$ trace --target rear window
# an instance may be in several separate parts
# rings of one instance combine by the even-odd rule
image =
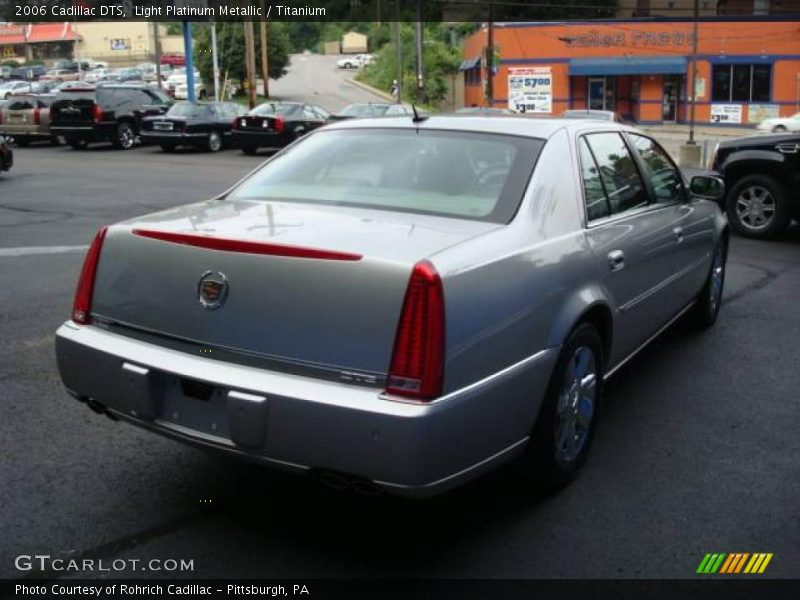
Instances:
[[[300,106],[296,104],[266,103],[264,103],[251,110],[249,114],[262,116],[279,115],[286,115],[296,110]]]
[[[340,114],[343,116],[362,117],[375,117],[383,115],[388,110],[388,105],[379,105],[357,104],[355,105],[350,105],[343,109]]]
[[[286,152],[278,155],[233,191],[230,198],[269,201],[282,201],[349,206],[439,215],[499,223],[508,223],[515,214],[544,141],[531,138],[467,132],[383,129],[322,130],[309,136]]]
[[[198,105],[187,102],[181,102],[173,105],[167,113],[168,116],[185,117],[195,118],[198,117],[210,117],[212,111],[211,106],[206,104],[202,105]]]
[[[81,100],[89,100],[94,101],[96,93],[94,89],[69,88],[59,90],[55,100],[56,102],[64,100],[72,101]]]

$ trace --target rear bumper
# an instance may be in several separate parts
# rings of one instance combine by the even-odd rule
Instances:
[[[209,133],[193,133],[171,132],[166,132],[146,130],[142,130],[139,135],[143,141],[155,144],[193,145],[200,144],[208,138]]]
[[[302,472],[312,470],[332,471],[366,479],[395,493],[410,496],[427,496],[441,493],[479,475],[518,455],[524,448],[558,350],[549,348],[492,376],[428,404],[407,403],[382,397],[380,390],[259,369],[195,356],[114,334],[100,328],[67,322],[56,332],[56,355],[62,381],[73,396],[102,404],[115,416],[162,434],[282,468]],[[214,389],[206,401],[186,395],[185,381],[202,381]]]
[[[110,139],[113,132],[113,128],[105,128],[98,126],[65,126],[51,125],[50,132],[54,135],[60,135],[70,139],[84,140],[89,142],[94,141],[102,141]]]
[[[290,143],[290,137],[284,133],[253,131],[234,129],[231,134],[232,143],[237,147],[284,147]]]
[[[54,136],[47,130],[43,130],[35,126],[20,124],[18,125],[10,123],[5,123],[0,128],[0,135],[4,135],[12,137],[36,138],[49,139]]]

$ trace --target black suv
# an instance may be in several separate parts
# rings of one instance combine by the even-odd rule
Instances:
[[[50,108],[51,130],[53,134],[63,136],[73,148],[80,149],[95,141],[111,141],[115,148],[128,149],[132,147],[139,132],[142,118],[147,116],[164,114],[173,102],[171,98],[156,90],[147,89],[140,86],[106,85],[104,86],[66,89],[59,92]]]
[[[726,200],[726,209],[729,221],[736,231],[749,237],[764,239],[775,237],[785,229],[792,219],[800,219],[800,134],[780,134],[739,138],[722,142],[717,146],[711,167],[724,176],[727,191]]]

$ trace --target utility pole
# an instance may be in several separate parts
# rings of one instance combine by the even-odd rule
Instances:
[[[215,101],[220,101],[220,76],[218,59],[217,38],[216,23],[212,21],[211,26],[212,59],[213,69],[214,89]]]
[[[263,18],[260,22],[261,55],[261,63],[262,75],[264,83],[264,96],[269,97],[269,87],[268,46],[268,31],[266,22]],[[265,2],[261,0],[262,15],[266,15]]]
[[[161,73],[161,52],[160,39],[159,22],[152,22],[153,29],[154,45],[154,57],[156,68],[156,77],[158,89],[163,91],[163,85]]]
[[[395,51],[395,55],[396,71],[395,78],[397,82],[398,90],[396,101],[397,103],[401,102],[403,84],[402,83],[402,50],[401,37],[399,0],[394,0],[394,15],[393,28]]]
[[[489,14],[487,38],[486,58],[487,70],[487,80],[486,95],[489,107],[493,106],[494,93],[493,84],[494,41],[493,10],[493,5],[490,0],[489,7]]]
[[[688,144],[695,144],[694,134],[695,132],[695,117],[696,95],[697,58],[698,54],[698,37],[699,29],[698,25],[699,15],[699,0],[695,0],[694,5],[694,19],[693,28],[694,34],[693,39],[690,90],[691,88],[690,120],[689,137]]]
[[[186,74],[187,92],[187,100],[192,103],[196,102],[196,95],[194,71],[193,52],[192,25],[191,21],[183,21],[183,30]]]
[[[695,118],[696,96],[697,59],[698,51],[699,23],[699,0],[694,0],[694,15],[692,52],[690,74],[690,80],[687,85],[687,89],[689,94],[689,108],[690,112],[689,123],[689,137],[687,143],[681,146],[679,150],[679,164],[682,166],[699,167],[701,160],[701,149],[695,140]]]
[[[248,84],[249,104],[250,109],[254,108],[256,104],[256,66],[255,55],[254,32],[254,26],[252,21],[245,21],[243,25],[244,27],[245,49],[245,59]]]
[[[425,89],[424,70],[424,36],[422,6],[422,0],[417,0],[416,5],[416,23],[415,27],[416,49],[416,69],[417,91],[416,97],[419,102],[424,102]]]

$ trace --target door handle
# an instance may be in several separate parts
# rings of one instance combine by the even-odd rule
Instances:
[[[625,265],[625,253],[621,250],[614,250],[608,254],[608,264],[611,271],[614,272],[621,270]]]
[[[684,233],[682,228],[678,226],[674,228],[673,229],[673,235],[678,243],[682,242],[684,238]]]

